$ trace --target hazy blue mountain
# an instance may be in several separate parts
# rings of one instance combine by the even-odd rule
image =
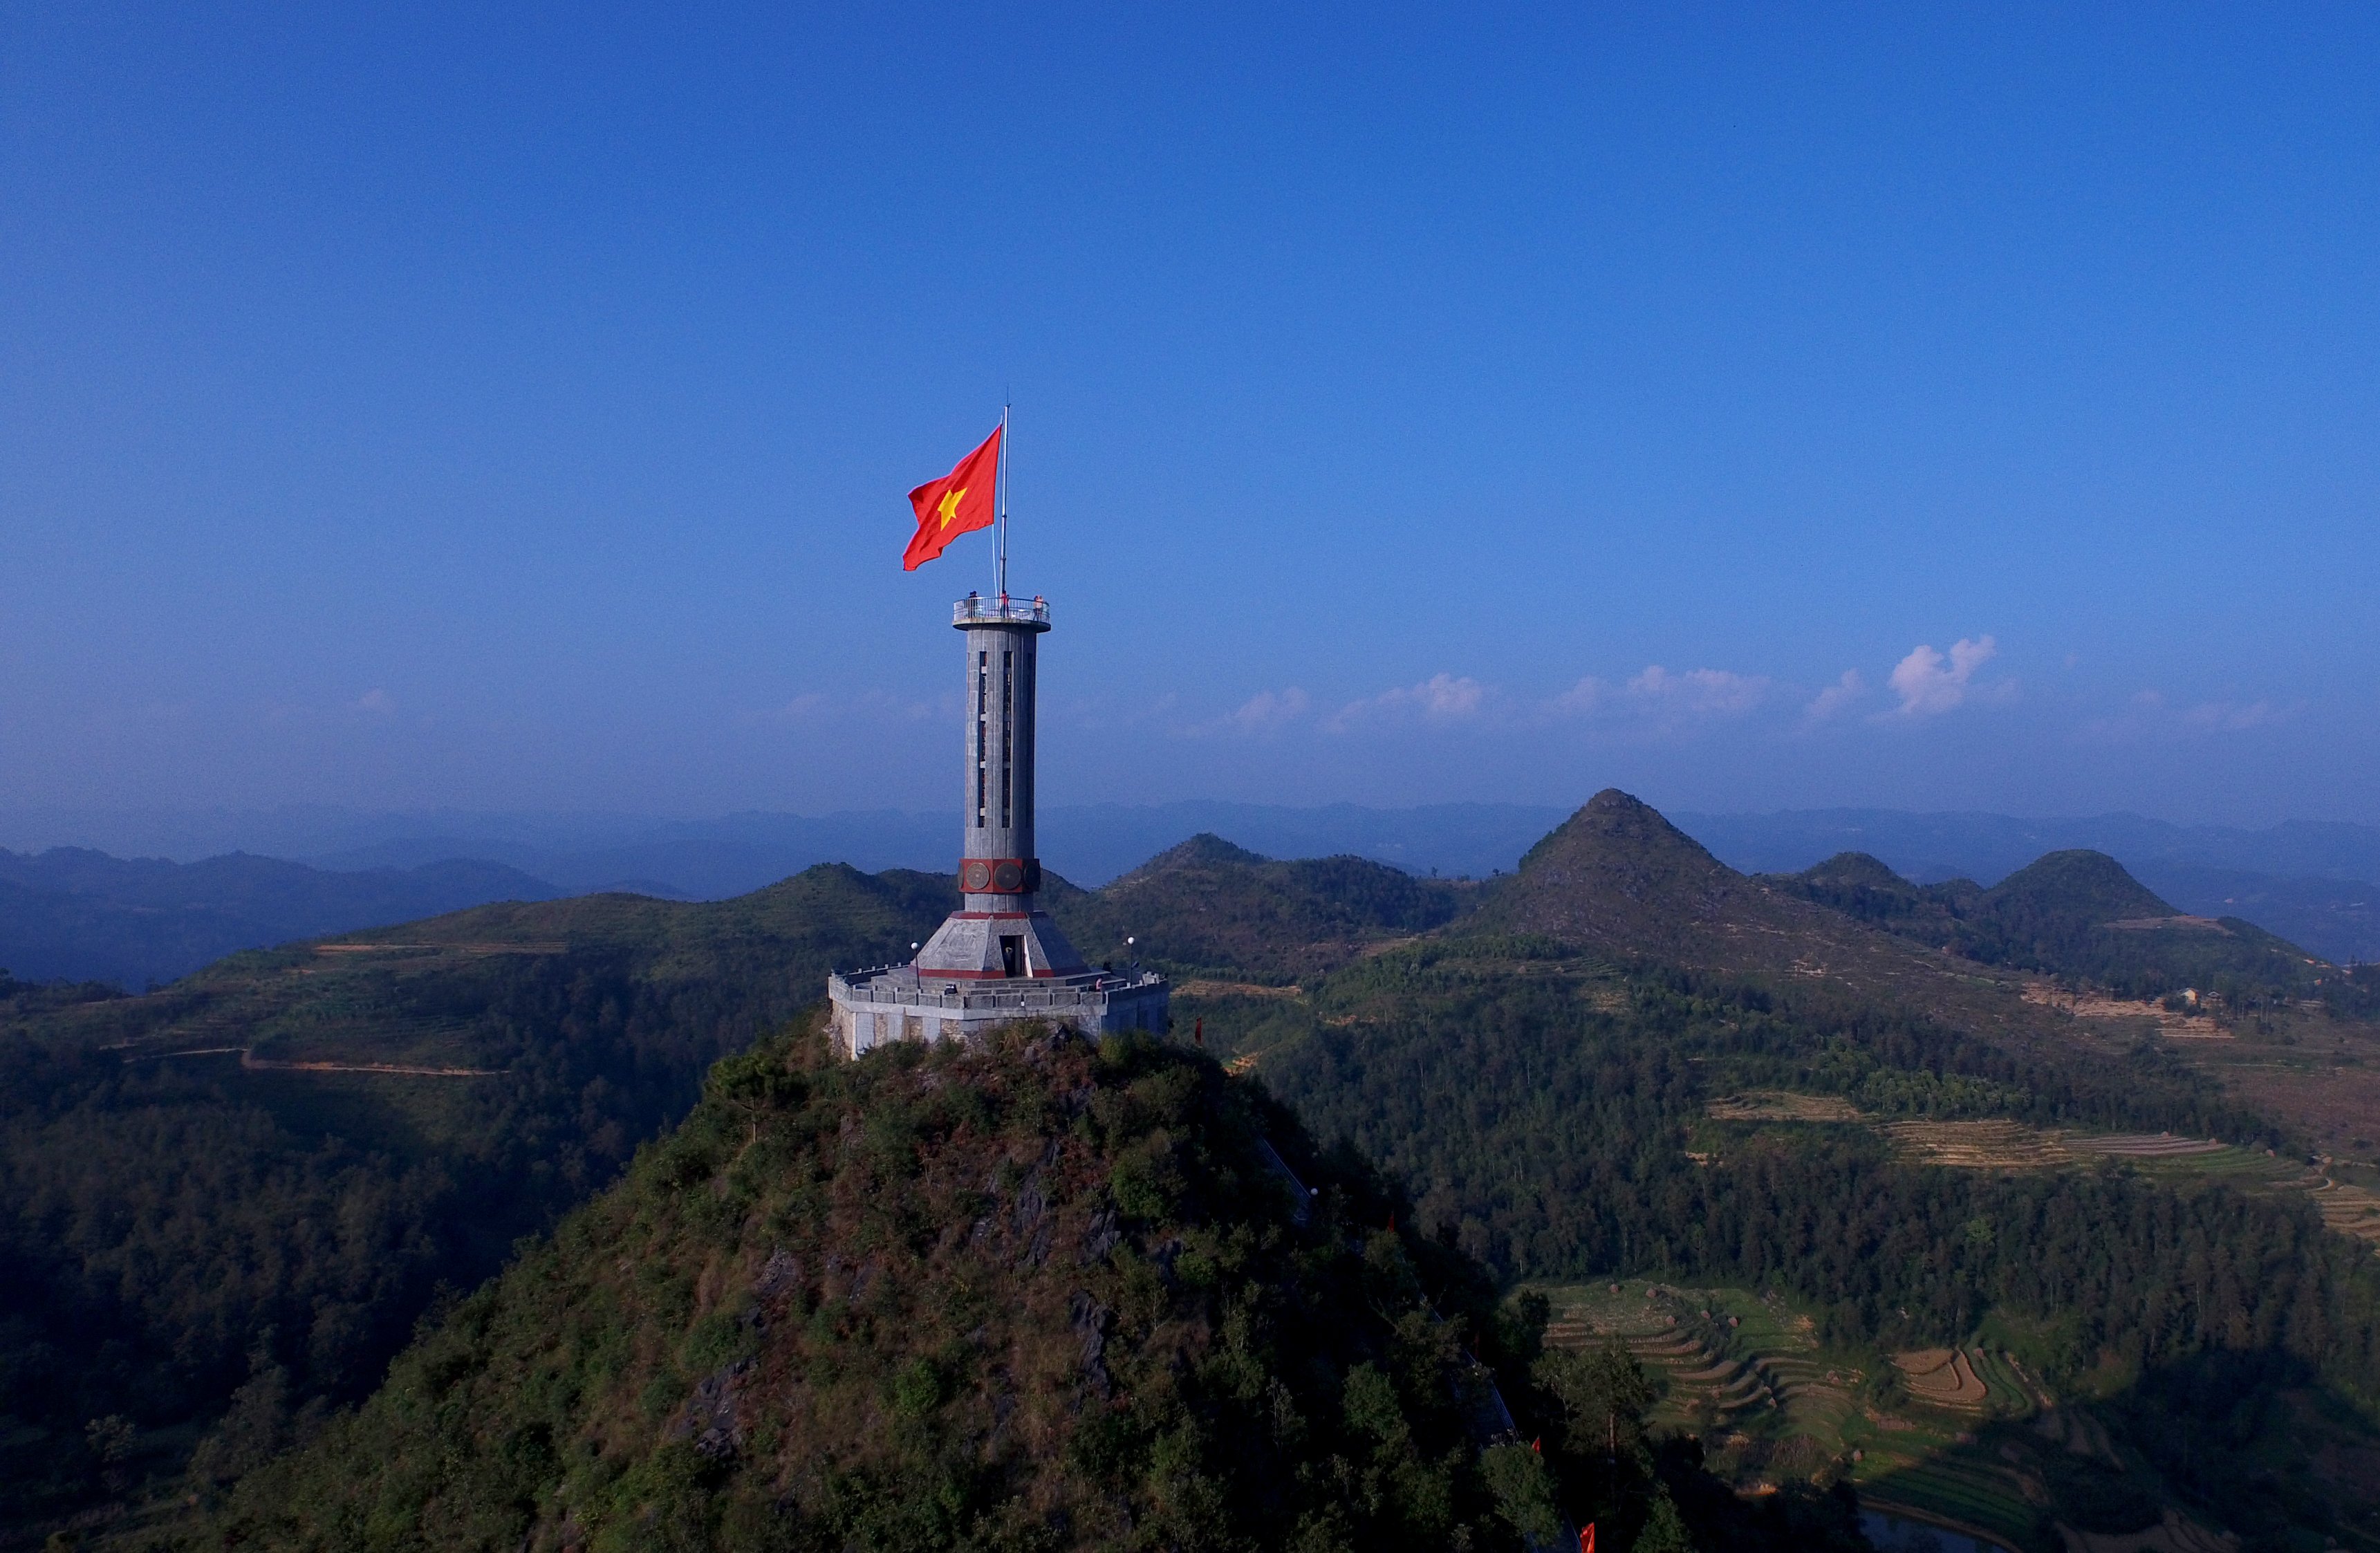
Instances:
[[[399,866],[459,855],[492,857],[571,889],[601,888],[626,878],[657,881],[691,899],[720,899],[750,891],[822,861],[846,862],[864,870],[906,867],[943,870],[954,866],[956,814],[887,810],[810,817],[753,812],[705,821],[656,822],[641,835],[575,848],[455,831],[390,839],[309,859],[329,867]],[[1195,835],[1217,833],[1266,856],[1293,858],[1354,855],[1415,874],[1479,877],[1513,867],[1521,854],[1567,812],[1548,806],[1464,804],[1385,810],[1347,804],[1313,807],[1189,801],[1159,806],[1074,806],[1044,808],[1038,825],[1042,857],[1054,870],[1090,888],[1106,883]]]
[[[2283,877],[2241,870],[2161,862],[2141,866],[2135,874],[2168,899],[2188,911],[2205,916],[2238,916],[2338,963],[2380,961],[2380,887],[2360,880],[2321,877]]]
[[[107,980],[131,988],[172,980],[236,951],[417,918],[502,900],[545,901],[567,892],[499,862],[451,858],[413,867],[334,872],[274,858],[235,854],[186,864],[158,858],[121,859],[85,848],[60,848],[34,855],[0,851],[0,965],[26,979]]]

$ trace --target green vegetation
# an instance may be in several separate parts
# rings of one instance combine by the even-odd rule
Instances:
[[[1318,1158],[1289,1115],[1201,1056],[1139,1036],[1089,1044],[1022,1026],[978,1047],[892,1047],[845,1063],[816,1036],[778,1037],[715,1068],[703,1104],[617,1184],[421,1337],[376,1396],[307,1448],[249,1474],[191,1526],[158,1528],[152,1546],[283,1548],[1152,1548],[1445,1549],[1569,1546],[1571,1521],[1589,1516],[1614,1546],[1843,1550],[1859,1547],[1851,1499],[1802,1486],[1760,1506],[1741,1504],[1678,1451],[1657,1457],[1643,1427],[1652,1389],[1628,1356],[1544,1353],[1542,1301],[1500,1308],[1482,1271],[1444,1247],[1386,1229],[1392,1207],[1360,1161]]]
[[[1928,1074],[1937,1082],[1908,1088],[1958,1104],[1971,1078],[2041,1122],[2235,1134],[2250,1125],[2186,1069],[2068,1052],[2010,1055],[1923,1021],[1889,1019],[1810,993],[1682,977],[1625,977],[1564,962],[1473,960],[1451,943],[1381,954],[1337,975],[1303,1001],[1208,1025],[1220,1049],[1259,1052],[1258,1073],[1322,1136],[1344,1136],[1408,1185],[1426,1230],[1445,1234],[1507,1277],[1572,1278],[1627,1268],[1726,1282],[1779,1280],[1821,1299],[1828,1330],[1911,1346],[1953,1340],[1995,1304],[2056,1310],[2085,1299],[2100,1314],[2063,1363],[2086,1365],[2101,1345],[2146,1343],[2143,1360],[2190,1350],[2238,1327],[2336,1363],[2357,1393],[2380,1396],[2380,1329],[2369,1303],[2380,1291],[2346,1245],[2326,1241],[2310,1206],[2208,1184],[2180,1194],[2119,1168],[2009,1179],[1905,1166],[1865,1130],[1720,1126],[1703,1119],[1712,1096],[1779,1079],[1818,1092],[1873,1093],[1876,1073]],[[2148,1327],[2130,1322],[2144,1290],[2181,1277],[2185,1244],[2200,1235],[2227,1268],[2216,1298],[2183,1300]],[[2301,1312],[2297,1292],[2252,1270],[2269,1263],[2299,1268],[2323,1292]],[[1684,1152],[1690,1128],[1729,1134],[1714,1159],[1698,1165]],[[1962,1232],[1978,1217],[1997,1228],[1986,1241]]]
[[[209,1534],[245,1547],[342,1549],[1354,1547],[1431,1548],[1510,1546],[1499,1502],[1525,1516],[1532,1474],[1478,1449],[1490,1379],[1464,1353],[1466,1328],[1431,1310],[1484,1304],[1485,1289],[1442,1254],[1413,1255],[1388,1232],[1366,1183],[1306,1160],[1322,1190],[1308,1212],[1267,1155],[1266,1135],[1306,1159],[1293,1125],[1208,1062],[1143,1038],[1087,1044],[1021,1029],[980,1049],[898,1047],[841,1063],[817,1039],[775,1039],[717,1067],[703,1105],[613,1190],[455,1312],[398,1362],[381,1393],[308,1450],[243,1481]]]
[[[2301,1393],[2352,1411],[2380,1402],[2380,1274],[2365,1250],[2329,1233],[2305,1195],[2274,1191],[2261,1150],[2018,1172],[1928,1167],[1900,1156],[1869,1126],[1714,1122],[1709,1100],[1759,1085],[1905,1103],[1903,1114],[1959,1116],[1986,1109],[2057,1127],[2253,1136],[2258,1127],[2190,1070],[2149,1049],[2117,1058],[2070,1046],[2009,1050],[1915,1016],[1886,1013],[1818,985],[1776,988],[1734,978],[1621,971],[1524,941],[1458,939],[1388,952],[1337,973],[1299,1001],[1201,1005],[1216,1049],[1256,1056],[1256,1070],[1315,1132],[1371,1154],[1408,1192],[1422,1231],[1483,1260],[1502,1279],[1584,1280],[1646,1272],[1664,1280],[1779,1290],[1814,1318],[1813,1341],[1845,1352],[1951,1347],[1996,1314],[2025,1327],[2024,1363],[2051,1388],[2138,1388],[2156,1375],[2260,1374],[2243,1408]],[[2215,1458],[2227,1448],[2204,1432],[2174,1441],[2168,1478],[2183,1496],[2199,1492],[2182,1457]],[[2340,1528],[2350,1495],[2307,1496],[2279,1522]],[[2246,1187],[2233,1184],[2252,1161],[2265,1166]]]
[[[1843,1484],[2046,1549],[2045,1518],[2113,1533],[2155,1502],[2264,1548],[2380,1534],[2357,1507],[2380,1501],[2380,1268],[2340,1229],[2380,1228],[2362,1175],[2303,1172],[2291,1134],[2155,1037],[2111,1037],[2022,996],[2034,961],[2204,948],[2262,952],[2251,935],[2119,915],[2162,904],[2085,858],[2057,860],[2005,892],[1919,889],[1855,856],[1793,881],[1737,876],[1625,795],[1603,794],[1493,885],[1439,884],[1353,860],[1274,864],[1206,837],[1094,894],[1052,884],[1050,905],[1093,959],[1141,955],[1200,985],[1174,1012],[1245,1085],[1181,1049],[1030,1043],[828,1064],[791,1037],[735,1057],[811,1000],[826,967],[895,958],[948,908],[949,880],[823,869],[718,907],[615,898],[480,910],[321,946],[241,956],[151,998],[1,984],[0,1517],[21,1526],[103,1498],[152,1505],[97,1529],[124,1547],[176,1538],[168,1499],[199,1492],[213,1531],[273,1546],[1064,1546],[1143,1536],[1185,1546],[1504,1546],[1593,1517],[1608,1548],[1855,1546]],[[1493,1292],[1537,1280],[1577,1306],[1617,1280],[1664,1325],[1536,1350],[1544,1306]],[[1262,1132],[1324,1193],[1302,1225],[1249,1152]],[[533,1244],[689,1105],[714,1062],[707,1100],[617,1188]],[[1466,1353],[1497,1374],[1520,1444],[1489,1423]],[[364,1398],[422,1312],[433,1312],[388,1386]],[[1025,1219],[1055,1238],[1018,1261]]]
[[[638,1144],[684,1114],[710,1065],[814,1000],[830,964],[890,957],[947,908],[946,880],[822,867],[737,902],[695,906],[620,895],[488,908],[357,937],[337,953],[304,948],[243,954],[149,998],[7,984],[0,1008],[0,1525],[62,1512],[141,1475],[172,1473],[237,1390],[242,1407],[200,1465],[227,1477],[289,1436],[314,1402],[356,1398],[370,1388],[440,1284],[469,1289],[497,1268],[517,1237],[540,1231],[617,1171]],[[103,1460],[88,1424],[122,1418],[136,1433]],[[428,1074],[250,1066],[259,1062],[431,1068]]]
[[[1638,1361],[1658,1391],[1646,1421],[1654,1438],[1695,1440],[1706,1470],[1739,1492],[1754,1494],[1804,1477],[1856,1484],[1863,1504],[1960,1524],[2022,1549],[2058,1553],[2067,1546],[2058,1523],[2093,1534],[2127,1534],[2158,1524],[2165,1506],[2187,1506],[2194,1522],[2240,1527],[2262,1544],[2286,1546],[2290,1520],[2353,1527],[2369,1485],[2322,1479],[2309,1469],[2313,1450],[2273,1450],[2277,1434],[2351,1454],[2363,1428],[2266,1379],[2226,1394],[2208,1367],[2198,1367],[2193,1390],[2157,1374],[2111,1396],[2050,1390],[2023,1354],[2043,1345],[2039,1329],[1996,1313],[1957,1346],[1892,1354],[1869,1345],[1822,1343],[1812,1314],[1779,1293],[1633,1280],[1529,1289],[1551,1306],[1548,1346],[1585,1356],[1616,1345]],[[2230,1408],[2253,1393],[2278,1415],[2253,1420],[2258,1450],[2246,1452]]]
[[[1982,963],[2045,973],[2104,988],[2121,998],[2156,999],[2194,988],[2241,1010],[2325,990],[2340,977],[2294,946],[2240,918],[2206,919],[2186,916],[2135,880],[2115,859],[2095,851],[2072,850],[2048,854],[1986,891],[1965,880],[1921,888],[1864,854],[1842,854],[1797,875],[1771,877],[1767,882],[1877,928]]]
[[[1480,888],[1475,884],[1415,879],[1388,866],[1352,856],[1293,861],[1268,860],[1211,835],[1200,835],[1182,843],[1095,892],[1052,891],[1049,907],[1082,952],[1095,961],[1124,959],[1126,937],[1137,938],[1139,958],[1172,974],[1241,978],[1279,985],[1326,973],[1375,942],[1418,934],[1451,921],[1472,904]]]

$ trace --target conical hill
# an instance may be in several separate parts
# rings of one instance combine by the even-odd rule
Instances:
[[[1477,896],[1474,884],[1414,877],[1389,866],[1354,855],[1293,860],[1267,859],[1210,833],[1187,840],[1093,893],[1056,897],[1050,908],[1077,944],[1095,961],[1124,955],[1127,937],[1136,940],[1133,953],[1175,975],[1285,984],[1324,974],[1379,941],[1433,929],[1457,917]]]
[[[1728,867],[1649,806],[1614,788],[1599,793],[1523,857],[1519,868],[1467,924],[1489,930],[1545,935],[1609,956],[1719,970],[1851,969],[1853,964],[1884,952],[1897,965],[1909,960],[1908,947],[1831,911]]]
[[[2079,977],[2135,996],[2157,996],[2191,987],[2219,989],[2235,1000],[2302,994],[2312,989],[2319,965],[2303,950],[2237,916],[2217,919],[2184,915],[2136,880],[2115,858],[2095,851],[2079,849],[2050,853],[1982,893],[1968,913],[1961,940],[1965,951],[1980,958]]]
[[[1650,807],[1614,788],[1598,794],[1524,855],[1515,876],[1481,915],[1480,925],[1557,937],[1621,956],[1691,961],[1709,955],[1717,945],[1755,923],[1797,914],[1750,880],[1721,864]]]
[[[2018,997],[2019,977],[1977,966],[1855,919],[1844,912],[1729,867],[1643,802],[1617,790],[1604,790],[1529,851],[1519,867],[1456,930],[1538,936],[1618,961],[1637,961],[1726,974],[1780,976],[1837,983],[1864,996],[1900,1001],[1978,1032],[2041,1025]]]
[[[383,1389],[307,1449],[243,1479],[209,1538],[247,1547],[314,1549],[1012,1548],[1501,1546],[1479,1452],[1498,1412],[1488,1379],[1463,1347],[1464,1301],[1488,1310],[1484,1286],[1448,1253],[1399,1241],[1361,1180],[1318,1166],[1287,1116],[1200,1055],[1136,1037],[1105,1044],[1018,1030],[977,1048],[894,1046],[855,1063],[832,1061],[815,1037],[780,1037],[717,1066],[698,1110],[612,1189],[450,1313],[394,1364]],[[1284,1154],[1322,1189],[1310,1198],[1287,1172]]]
[[[1980,893],[1980,887],[1964,878],[1932,886],[1918,886],[1869,854],[1845,851],[1797,874],[1762,877],[1762,882],[1779,890],[1828,906],[1865,923],[1932,944],[1945,944],[1957,938],[1956,923]]]
[[[2045,922],[2064,928],[2087,928],[2122,920],[2140,921],[2179,918],[2182,914],[2143,885],[2111,855],[2086,848],[2050,852],[1985,892],[1977,904],[1980,912],[2011,922]]]

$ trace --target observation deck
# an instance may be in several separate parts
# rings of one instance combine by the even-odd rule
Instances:
[[[1092,1037],[1131,1028],[1162,1033],[1167,1025],[1171,989],[1163,977],[1134,965],[1122,971],[1088,970],[1070,976],[970,981],[954,979],[907,964],[832,974],[829,979],[834,1037],[841,1050],[853,1057],[892,1039],[934,1040],[970,1038],[1021,1021],[1046,1021]]]
[[[972,594],[953,604],[953,626],[961,629],[989,625],[1024,625],[1038,632],[1050,629],[1049,605],[1044,598],[1037,596],[1028,601],[1003,595],[987,598]]]

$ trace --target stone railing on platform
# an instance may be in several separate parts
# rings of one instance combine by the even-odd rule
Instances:
[[[1002,595],[988,598],[972,595],[954,603],[953,625],[961,626],[981,624],[1017,624],[1048,626],[1050,623],[1049,605],[1044,598],[1037,596],[1028,601]]]

